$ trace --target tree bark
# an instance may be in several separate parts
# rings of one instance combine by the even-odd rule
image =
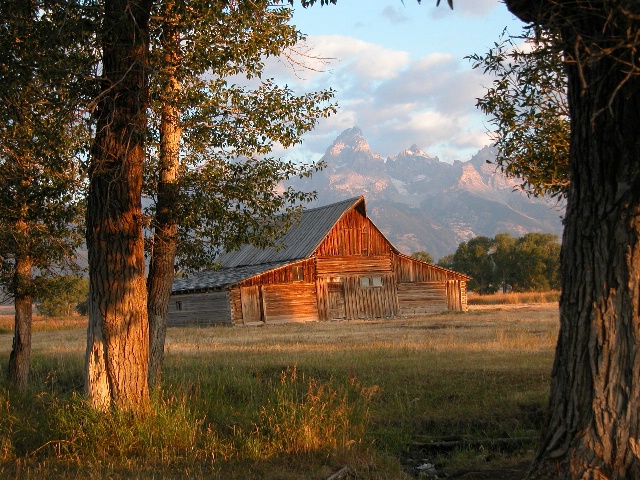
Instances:
[[[624,64],[629,60],[637,60],[637,47],[615,51],[616,40],[640,29],[640,22],[624,16],[616,5],[606,12],[604,4],[582,1],[562,3],[549,0],[539,12],[535,22],[561,31],[567,58],[568,96],[571,118],[571,187],[569,191],[561,258],[562,290],[560,305],[560,332],[552,374],[551,393],[539,450],[527,476],[531,479],[563,478],[570,479],[639,479],[640,431],[640,163],[640,79],[637,71],[629,75],[632,63]],[[513,13],[528,2],[506,0]]]
[[[174,270],[177,242],[177,222],[175,216],[178,198],[178,185],[179,153],[182,131],[180,121],[180,111],[177,101],[182,87],[176,75],[180,59],[178,52],[180,36],[175,24],[165,20],[162,39],[163,59],[163,90],[161,94],[161,114],[159,164],[159,174],[153,244],[147,287],[148,291],[148,311],[150,331],[149,383],[152,388],[160,381],[163,362],[167,323],[168,307],[174,275]],[[162,5],[165,17],[177,21],[172,10],[173,2],[168,1]]]
[[[141,202],[142,173],[145,156],[146,110],[148,103],[148,55],[150,0],[106,0],[103,30],[103,86],[98,108],[97,132],[92,152],[87,214],[87,238],[90,286],[85,378],[86,392],[93,406],[100,409],[112,407],[139,410],[148,408],[149,394],[147,381],[148,365],[148,326]]]
[[[8,382],[20,391],[25,391],[28,382],[31,348],[32,304],[31,288],[32,270],[32,259],[28,256],[18,256],[15,261],[14,284],[13,290],[14,294],[15,314],[13,343],[8,366]]]

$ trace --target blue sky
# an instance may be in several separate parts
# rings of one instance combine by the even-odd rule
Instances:
[[[339,113],[322,121],[314,131],[306,135],[303,146],[286,153],[286,157],[304,160],[317,160],[340,132],[355,125],[362,129],[373,150],[384,157],[396,154],[414,144],[445,161],[465,160],[490,141],[486,131],[486,119],[475,107],[476,98],[483,95],[483,86],[492,80],[471,69],[471,63],[463,57],[475,53],[486,53],[506,27],[513,34],[520,33],[522,25],[499,0],[454,0],[455,9],[451,11],[444,0],[437,9],[434,0],[423,0],[421,6],[414,0],[338,0],[337,5],[315,6],[308,9],[296,6],[292,22],[309,38],[300,48],[312,56],[327,58],[327,63],[306,59],[316,70],[303,69],[296,71],[284,63],[271,64],[267,73],[300,92],[331,87],[337,91]]]

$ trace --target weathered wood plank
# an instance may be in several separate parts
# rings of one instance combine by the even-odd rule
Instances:
[[[229,297],[226,291],[219,291],[206,293],[174,295],[170,297],[167,322],[168,326],[174,326],[191,324],[202,325],[231,324],[231,312],[230,308]]]
[[[316,292],[315,283],[306,283],[302,284],[276,285],[264,286],[262,291],[264,310],[265,323],[276,323],[296,321],[318,321],[318,311],[316,299]]]
[[[378,273],[382,274],[391,272],[391,257],[378,255],[376,256],[350,257],[317,257],[316,262],[316,271],[318,276],[331,275],[342,275],[346,276],[359,275],[369,275]]]
[[[415,316],[441,312],[449,310],[446,282],[423,282],[419,283],[398,283],[398,300],[401,316]]]

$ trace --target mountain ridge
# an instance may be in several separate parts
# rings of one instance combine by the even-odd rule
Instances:
[[[327,149],[322,159],[326,167],[309,178],[292,181],[290,185],[303,190],[317,190],[319,199],[311,206],[319,206],[364,194],[371,219],[398,249],[406,253],[421,250],[427,251],[436,259],[454,252],[460,243],[481,235],[492,237],[499,233],[507,232],[517,237],[530,232],[551,233],[560,236],[562,231],[561,217],[565,208],[554,199],[529,197],[517,188],[518,179],[508,179],[493,165],[487,162],[495,160],[498,151],[493,146],[482,147],[469,161],[441,162],[438,157],[430,156],[415,144],[395,155],[385,158],[372,151],[360,128],[353,127],[343,131]]]

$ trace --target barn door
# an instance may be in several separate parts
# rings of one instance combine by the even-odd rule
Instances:
[[[331,320],[346,319],[346,308],[345,299],[344,282],[330,282],[327,284],[327,288],[329,311],[329,319]]]
[[[244,323],[252,323],[264,321],[262,314],[262,309],[261,292],[259,286],[241,287],[241,293],[242,315]]]

